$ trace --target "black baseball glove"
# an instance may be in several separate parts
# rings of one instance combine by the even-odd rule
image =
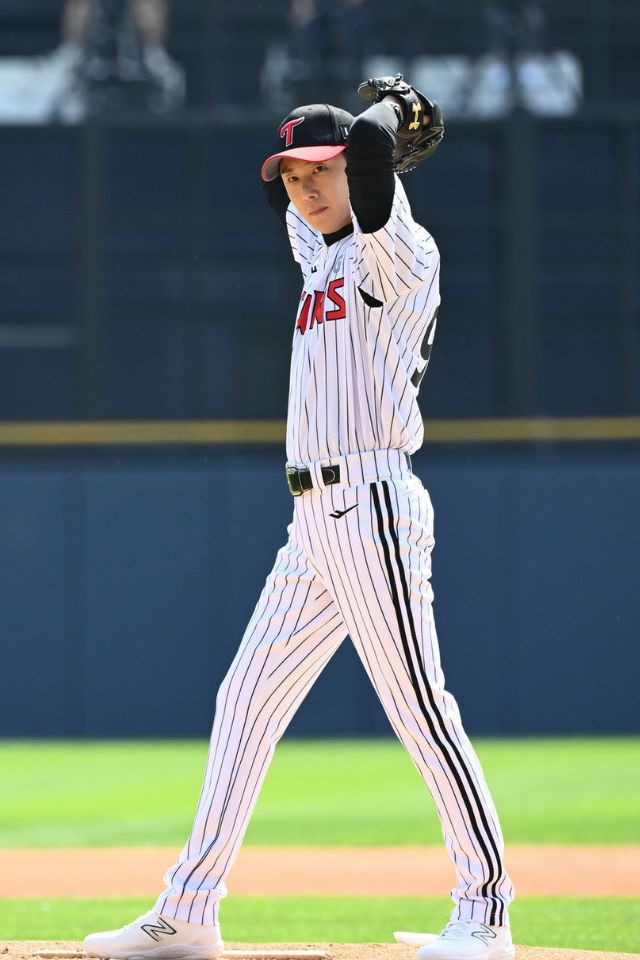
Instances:
[[[413,169],[433,154],[444,137],[444,123],[441,109],[437,102],[431,101],[415,88],[403,80],[403,75],[399,73],[394,77],[371,78],[358,86],[358,93],[362,98],[373,103],[379,103],[386,95],[391,95],[401,102],[402,115],[393,156],[394,170],[398,173],[404,173]],[[426,115],[431,119],[426,126],[422,121]]]

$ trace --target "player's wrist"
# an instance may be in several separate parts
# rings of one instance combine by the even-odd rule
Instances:
[[[380,102],[393,111],[396,115],[400,124],[402,124],[404,117],[404,109],[402,101],[397,96],[387,94]]]

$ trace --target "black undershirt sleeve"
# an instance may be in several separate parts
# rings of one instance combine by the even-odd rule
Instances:
[[[283,224],[286,226],[286,212],[290,201],[281,176],[271,181],[262,181],[262,185],[269,204]]]
[[[393,168],[393,154],[399,122],[399,118],[395,111],[385,104],[380,103],[372,106],[358,116],[350,129],[347,150],[347,173],[351,205],[360,227],[364,233],[372,233],[382,228],[388,220],[391,212],[395,188],[395,178]]]

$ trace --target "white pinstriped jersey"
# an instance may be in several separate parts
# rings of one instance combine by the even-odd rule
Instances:
[[[191,836],[165,880],[167,886],[154,907],[160,915],[195,924],[217,925],[220,901],[277,742],[313,683],[348,634],[397,733],[434,798],[456,876],[453,919],[494,926],[506,925],[513,888],[503,862],[504,845],[497,814],[479,762],[463,729],[457,704],[445,687],[433,617],[430,555],[433,544],[433,509],[428,494],[400,452],[412,453],[422,442],[422,421],[417,403],[418,382],[426,366],[438,305],[439,255],[431,236],[413,221],[402,185],[397,179],[391,217],[379,232],[364,236],[354,221],[354,231],[328,244],[289,206],[286,218],[294,254],[305,279],[294,332],[287,443],[289,463],[312,468],[314,486],[295,499],[292,522],[233,661],[219,690],[206,773]],[[316,484],[317,465],[344,455],[339,484]],[[362,468],[350,476],[349,460]]]
[[[423,423],[417,400],[419,381],[428,361],[428,349],[434,337],[439,299],[439,254],[432,236],[413,219],[404,189],[397,175],[391,216],[383,228],[372,234],[363,234],[353,213],[353,233],[327,246],[321,234],[313,230],[290,203],[287,213],[287,226],[293,254],[302,271],[304,283],[294,330],[288,407],[286,452],[288,463],[300,466],[310,462],[369,450],[395,448],[412,454],[423,442]]]

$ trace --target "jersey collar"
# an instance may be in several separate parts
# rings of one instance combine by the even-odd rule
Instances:
[[[353,233],[353,223],[349,222],[345,226],[334,232],[329,234],[323,234],[323,238],[326,245],[329,246],[336,242]]]

